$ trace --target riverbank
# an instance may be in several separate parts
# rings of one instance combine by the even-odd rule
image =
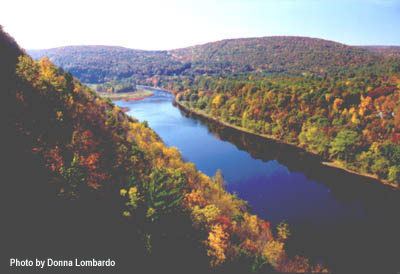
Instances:
[[[133,92],[113,93],[97,92],[97,94],[104,98],[107,98],[111,100],[116,100],[133,101],[142,100],[153,95],[154,94],[152,91],[148,90],[138,90]]]
[[[359,176],[364,177],[373,181],[377,183],[388,187],[394,190],[400,190],[399,186],[386,180],[379,179],[378,177],[372,174],[364,173],[344,167],[342,163],[338,162],[327,161],[317,154],[311,151],[306,150],[293,143],[286,142],[275,137],[269,135],[253,132],[248,129],[238,126],[227,123],[209,115],[206,112],[188,107],[180,102],[174,99],[174,104],[184,111],[204,118],[227,127],[232,128],[245,133],[261,137],[282,144],[301,149],[305,152],[309,154],[320,158],[321,160],[320,162],[322,165],[337,169]]]

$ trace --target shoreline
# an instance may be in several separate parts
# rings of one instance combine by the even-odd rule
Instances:
[[[131,92],[111,93],[97,92],[98,95],[103,98],[107,98],[111,100],[116,101],[122,100],[127,102],[130,101],[137,101],[145,99],[145,98],[153,96],[154,94],[152,91],[148,90],[139,90],[137,91]]]
[[[363,177],[367,179],[373,179],[377,183],[384,186],[391,188],[393,190],[399,190],[399,187],[389,182],[390,181],[380,179],[376,176],[372,174],[364,173],[360,172],[344,167],[340,163],[329,161],[327,161],[317,154],[300,147],[296,144],[283,141],[275,137],[263,134],[253,132],[245,128],[227,123],[228,122],[218,120],[217,118],[213,117],[202,111],[196,110],[188,107],[184,105],[180,102],[174,99],[173,103],[177,105],[181,109],[189,113],[199,116],[217,123],[224,126],[235,129],[242,132],[253,135],[261,137],[265,139],[271,140],[280,144],[283,144],[294,147],[298,149],[302,149],[305,152],[311,155],[321,157],[322,160],[320,162],[321,165],[337,169],[359,176]]]

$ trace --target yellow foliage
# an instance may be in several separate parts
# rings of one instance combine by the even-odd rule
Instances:
[[[278,238],[283,241],[287,240],[289,238],[290,234],[289,227],[287,223],[281,222],[277,227]]]
[[[247,111],[244,111],[242,117],[243,120],[247,120],[248,116],[248,115]]]
[[[332,94],[328,93],[326,94],[325,95],[325,99],[328,103],[332,97]]]
[[[235,113],[236,109],[236,104],[232,104],[229,109],[229,112],[231,115]]]
[[[51,63],[49,59],[45,57],[46,58],[43,58],[38,62],[41,74],[44,79],[48,80],[52,79],[56,77],[56,70],[54,66]]]
[[[224,262],[226,258],[227,241],[228,241],[229,234],[225,232],[223,228],[220,224],[215,224],[217,225],[213,225],[209,234],[207,242],[208,249],[207,254],[211,259],[211,264],[212,266],[216,266]]]
[[[49,83],[59,91],[61,91],[64,86],[65,88],[66,81],[65,77],[61,76],[63,75],[58,75],[57,69],[50,61],[47,57],[45,57],[38,61],[38,63],[40,74],[40,79]]]
[[[223,102],[223,96],[220,94],[219,94],[215,96],[212,101],[212,106],[215,108],[217,108],[221,106]]]
[[[213,204],[211,204],[201,208],[197,205],[193,207],[192,214],[195,223],[199,224],[202,223],[210,224],[212,222],[220,215],[220,211],[218,207]]]
[[[133,187],[129,188],[129,189],[128,193],[130,197],[134,197],[137,196],[138,191],[136,187]]]
[[[351,121],[352,123],[356,124],[360,123],[360,120],[359,120],[356,112],[354,112],[352,116]]]
[[[120,195],[127,198],[129,200],[126,202],[126,206],[127,206],[131,209],[135,209],[137,208],[140,197],[137,187],[130,187],[129,190],[124,189],[120,189]]]
[[[275,267],[277,266],[280,259],[284,254],[284,243],[279,241],[273,240],[269,240],[271,241],[268,241],[264,249],[263,254],[265,258],[269,261],[271,265]]]
[[[146,216],[147,218],[151,218],[155,215],[156,211],[154,208],[150,207],[147,209]]]
[[[378,142],[373,142],[371,145],[369,150],[370,150],[375,153],[378,154],[380,151],[380,146]]]
[[[360,104],[359,113],[360,116],[364,116],[365,112],[368,108],[372,108],[372,98],[368,96],[364,98],[365,97],[361,96]]]
[[[253,234],[259,234],[259,232],[258,219],[256,215],[252,215],[247,213],[245,213],[243,217],[244,217],[244,222],[249,229]]]
[[[120,189],[120,196],[125,196],[127,194],[127,190],[125,189]]]

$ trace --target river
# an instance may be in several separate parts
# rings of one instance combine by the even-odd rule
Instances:
[[[321,165],[319,159],[291,146],[281,144],[211,122],[206,119],[188,114],[172,105],[173,95],[162,91],[155,91],[154,96],[138,101],[129,102],[117,101],[117,105],[130,108],[128,114],[142,121],[146,120],[168,146],[178,147],[185,160],[195,163],[196,167],[207,175],[213,176],[217,169],[221,169],[226,181],[226,189],[248,202],[251,211],[274,224],[285,221],[289,224],[292,234],[287,244],[288,253],[307,256],[315,262],[323,263],[336,272],[344,273],[394,273],[400,270],[399,233],[400,229],[399,220],[400,205],[399,192],[377,184],[369,179]]]

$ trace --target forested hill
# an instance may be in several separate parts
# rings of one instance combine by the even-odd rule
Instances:
[[[52,62],[68,71],[85,83],[98,83],[125,78],[135,75],[151,75],[180,73],[183,68],[182,63],[172,59],[168,52],[164,51],[149,51],[130,49],[121,47],[107,46],[69,46],[45,50],[33,50],[28,53],[35,59],[47,56]]]
[[[387,57],[395,57],[400,58],[400,46],[363,46],[360,48],[363,48],[372,52],[375,52],[383,55]]]
[[[233,39],[219,41],[191,47],[167,51],[146,51],[107,46],[73,46],[43,50],[28,51],[36,59],[47,55],[51,61],[67,70],[84,82],[89,83],[99,83],[131,77],[142,79],[156,75],[163,76],[211,74],[225,75],[255,72],[289,74],[299,74],[308,73],[323,74],[329,72],[347,72],[353,70],[361,70],[378,72],[399,69],[399,62],[390,59],[380,51],[351,46],[320,39],[301,37],[272,37]]]
[[[182,61],[197,63],[203,65],[210,64],[219,65],[223,68],[227,67],[234,72],[243,72],[258,70],[269,72],[300,73],[305,72],[313,72],[318,73],[332,71],[338,68],[347,69],[354,67],[367,66],[379,60],[380,56],[373,54],[366,50],[330,41],[315,38],[299,37],[276,36],[274,37],[232,39],[219,41],[182,49],[171,51],[175,58]],[[208,69],[204,66],[204,70]]]

